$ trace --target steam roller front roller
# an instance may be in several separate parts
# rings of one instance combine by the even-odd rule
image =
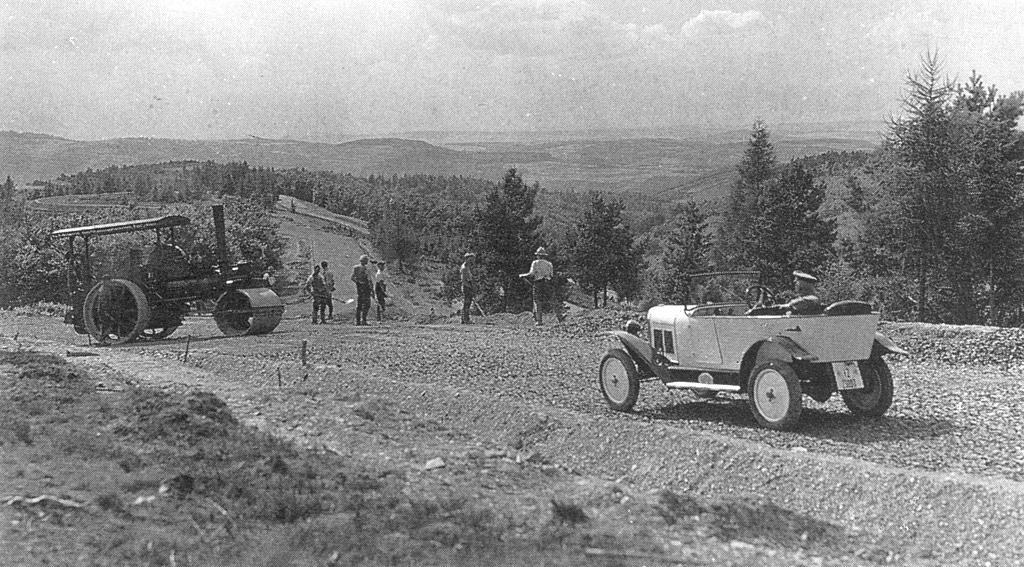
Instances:
[[[270,288],[253,288],[227,290],[218,300],[213,315],[218,327],[225,336],[254,335],[268,333],[274,330],[280,322],[284,311],[284,306],[278,296]]]

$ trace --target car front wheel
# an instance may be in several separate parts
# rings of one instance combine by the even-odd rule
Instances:
[[[841,395],[846,405],[854,414],[869,417],[880,417],[891,407],[894,389],[891,371],[883,358],[872,358],[858,363],[864,384],[864,388],[853,390],[841,390]]]
[[[636,402],[639,394],[639,376],[634,362],[627,352],[621,349],[610,349],[602,359],[599,371],[599,381],[601,392],[611,408],[618,411],[630,411]]]
[[[802,410],[802,392],[797,374],[788,363],[780,361],[769,361],[756,366],[751,373],[748,383],[748,401],[755,418],[761,426],[774,430],[790,430],[798,421]]]

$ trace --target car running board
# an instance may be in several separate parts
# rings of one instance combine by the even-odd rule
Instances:
[[[665,383],[666,387],[674,389],[693,389],[728,392],[740,392],[740,386],[736,385],[712,384],[706,384],[697,382],[679,381],[675,382],[669,382]]]

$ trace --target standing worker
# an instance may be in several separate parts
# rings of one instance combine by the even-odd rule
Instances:
[[[385,309],[385,303],[387,296],[387,283],[386,264],[383,260],[377,263],[377,271],[374,277],[374,293],[377,303],[377,318],[378,322],[382,322]]]
[[[470,311],[475,295],[475,280],[472,271],[472,266],[475,259],[475,254],[471,252],[464,253],[464,262],[460,268],[460,275],[463,299],[463,305],[461,315],[461,324],[470,324]]]
[[[321,272],[321,266],[314,265],[313,273],[307,279],[304,285],[304,289],[312,295],[313,301],[312,324],[318,324],[318,315],[321,322],[326,323],[325,317],[326,299],[328,293]]]
[[[354,266],[352,274],[350,278],[356,285],[357,296],[356,317],[356,325],[367,325],[366,317],[369,312],[372,288],[367,268],[369,257],[364,254],[359,258],[359,263]]]
[[[335,290],[334,274],[328,269],[328,261],[321,261],[321,275],[324,281],[327,292],[326,300],[327,314],[327,320],[333,320],[333,293]]]
[[[535,258],[532,263],[529,272],[520,275],[521,278],[526,278],[532,285],[533,300],[535,324],[539,326],[543,324],[543,312],[548,306],[551,289],[551,282],[553,275],[553,266],[547,259],[547,253],[544,247],[539,247],[535,253]]]

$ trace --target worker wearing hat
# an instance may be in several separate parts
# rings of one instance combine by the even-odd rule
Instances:
[[[553,277],[553,266],[547,259],[547,252],[542,245],[535,251],[535,257],[528,272],[519,276],[528,280],[532,285],[535,325],[543,325],[543,312],[548,306],[551,290],[551,281]]]
[[[369,261],[369,257],[364,254],[359,258],[359,263],[354,266],[352,274],[350,278],[356,285],[357,298],[356,315],[356,325],[368,325],[366,318],[369,311],[372,291],[371,279],[367,269],[367,265]]]
[[[793,314],[819,314],[824,310],[821,301],[817,295],[815,287],[819,280],[811,274],[799,270],[793,272],[794,282],[794,287],[797,297],[781,306],[786,311]]]
[[[460,268],[460,275],[463,300],[463,305],[461,315],[461,324],[470,324],[470,310],[475,296],[476,284],[472,269],[475,256],[474,252],[466,252],[464,255],[464,261]]]

